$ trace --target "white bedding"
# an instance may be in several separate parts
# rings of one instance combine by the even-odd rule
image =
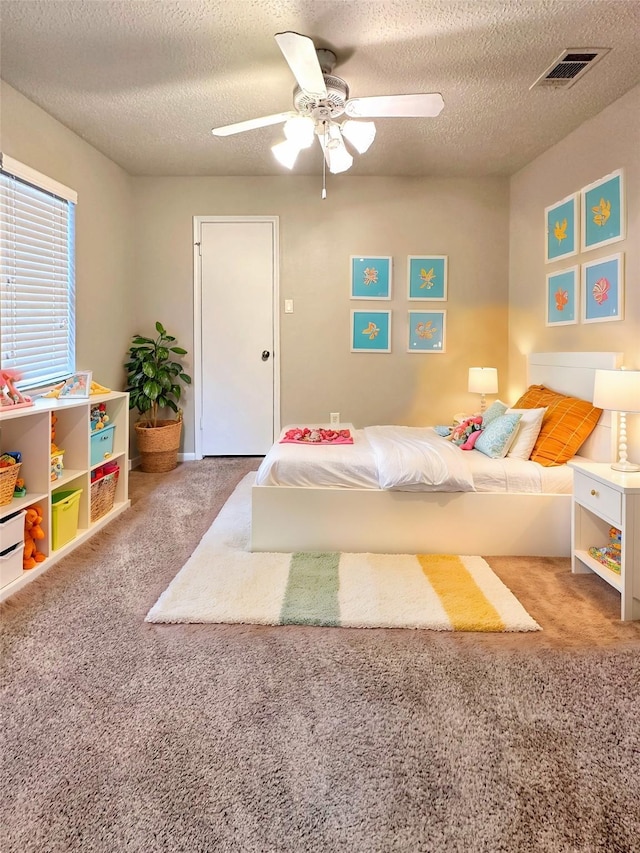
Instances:
[[[348,445],[274,444],[262,462],[256,476],[256,485],[273,486],[366,489],[392,489],[404,491],[461,491],[569,494],[572,488],[572,470],[566,466],[546,468],[537,463],[513,458],[491,459],[478,451],[464,451],[442,438],[431,428],[387,426],[352,430],[354,444]],[[435,482],[443,479],[442,467],[433,456],[433,447],[439,447],[446,455],[458,487]],[[394,438],[402,450],[386,452],[391,458],[383,461],[382,470],[377,467],[376,450],[379,461]],[[416,461],[427,464],[416,468]],[[406,462],[413,459],[411,466]]]

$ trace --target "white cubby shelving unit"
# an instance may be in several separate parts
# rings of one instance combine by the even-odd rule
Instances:
[[[36,503],[42,507],[45,538],[38,542],[38,550],[45,554],[46,559],[4,586],[0,588],[0,601],[5,600],[86,541],[130,506],[128,494],[128,473],[129,423],[128,394],[124,392],[111,392],[82,399],[64,399],[37,398],[31,407],[13,410],[7,407],[0,410],[0,452],[19,451],[22,456],[22,466],[19,477],[25,481],[28,494],[0,507],[0,520]],[[90,433],[90,408],[97,403],[105,403],[110,423],[115,426],[113,433],[113,449],[109,459],[119,464],[119,475],[112,509],[95,521],[91,522],[91,471],[104,463],[91,464]],[[81,489],[77,532],[72,540],[56,550],[52,549],[52,521],[51,494],[60,489]],[[51,412],[57,416],[55,444],[64,452],[64,466],[61,478],[51,481]]]

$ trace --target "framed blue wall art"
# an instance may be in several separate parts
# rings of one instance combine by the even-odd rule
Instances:
[[[387,353],[391,351],[391,311],[361,310],[351,310],[351,352],[380,352]]]
[[[446,349],[446,311],[408,311],[408,352],[437,353],[443,353]]]
[[[582,264],[582,321],[586,323],[621,320],[623,316],[623,253],[618,254]]]
[[[409,255],[408,260],[408,300],[424,300],[447,301],[447,289],[448,257],[444,255]]]
[[[578,320],[577,306],[578,288],[578,265],[546,275],[546,326],[576,324]]]
[[[586,251],[596,247],[600,247],[625,239],[625,209],[623,171],[617,170],[582,189],[582,250]]]
[[[351,299],[376,299],[391,300],[392,271],[392,258],[388,256],[350,256]]]
[[[578,250],[578,194],[574,193],[561,201],[545,208],[545,262],[549,262],[575,255]]]

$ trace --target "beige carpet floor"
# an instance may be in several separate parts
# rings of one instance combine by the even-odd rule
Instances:
[[[1,607],[0,850],[4,853],[111,853],[124,850],[147,853],[502,853],[636,853],[640,832],[640,623],[620,623],[618,594],[595,576],[571,576],[568,559],[485,558],[544,630],[520,634],[466,634],[409,630],[237,625],[156,625],[143,622],[146,613],[188,558],[239,480],[258,465],[258,459],[212,459],[182,465],[169,475],[131,474],[132,509]]]

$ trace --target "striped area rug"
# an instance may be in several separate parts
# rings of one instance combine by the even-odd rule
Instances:
[[[247,475],[234,492],[190,558],[147,615],[147,622],[172,623],[192,622],[311,625],[315,626],[420,628],[444,631],[535,631],[541,628],[480,556],[432,555],[396,555],[329,553],[252,553],[247,550],[250,528],[250,491],[254,475]]]

